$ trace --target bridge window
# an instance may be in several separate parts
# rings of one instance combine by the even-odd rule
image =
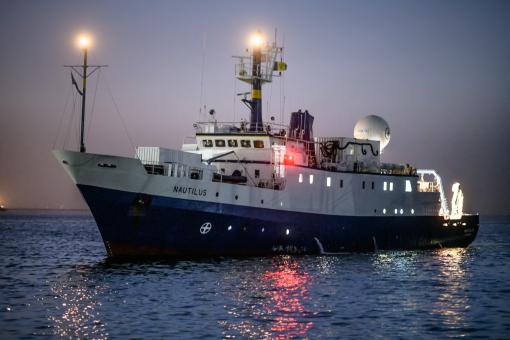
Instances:
[[[251,148],[251,141],[249,140],[241,140],[241,146],[245,148]]]
[[[365,189],[365,181],[363,181],[362,184],[362,189]]]
[[[230,139],[229,141],[228,139],[228,146],[231,147],[238,147],[238,143],[237,140]]]
[[[213,147],[213,143],[212,140],[208,139],[204,139],[206,140],[202,140],[202,143],[203,147]]]
[[[254,147],[257,148],[264,148],[264,142],[261,140],[255,140],[254,143]]]
[[[387,191],[388,186],[386,181],[384,181],[383,184],[383,191]]]
[[[340,182],[340,188],[343,188],[343,179],[341,179]]]
[[[315,175],[311,174],[309,176],[309,183],[312,184],[313,184],[314,176]]]
[[[393,182],[390,182],[389,185],[389,191],[393,191]]]
[[[301,183],[303,182],[303,174],[300,173],[298,178],[298,182]]]
[[[215,146],[218,147],[225,147],[225,140],[215,140]]]
[[[372,180],[371,187],[371,189],[374,190],[375,188],[375,184]]]
[[[330,187],[331,185],[331,177],[327,177],[326,182],[327,187]]]

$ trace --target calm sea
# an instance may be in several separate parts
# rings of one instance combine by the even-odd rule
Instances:
[[[98,230],[89,215],[8,213],[0,213],[0,339],[41,337],[86,338],[216,338],[350,338],[473,337],[510,338],[510,219],[483,220],[478,237],[468,249],[445,249],[434,251],[406,251],[346,254],[339,256],[284,256],[244,259],[216,259],[196,261],[123,263],[108,262]]]

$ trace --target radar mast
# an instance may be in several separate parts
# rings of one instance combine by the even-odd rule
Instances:
[[[287,65],[283,60],[283,47],[278,47],[276,43],[276,30],[275,33],[275,41],[271,44],[267,43],[260,30],[252,35],[250,41],[251,45],[251,49],[247,49],[246,52],[251,53],[247,56],[233,56],[240,61],[236,64],[235,71],[236,78],[251,85],[251,99],[244,98],[241,100],[250,110],[250,116],[249,131],[263,131],[262,108],[262,86],[263,84],[272,82],[273,76],[281,76],[282,72],[287,69]],[[277,60],[279,56],[280,60]]]

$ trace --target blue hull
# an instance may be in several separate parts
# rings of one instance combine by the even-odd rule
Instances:
[[[473,241],[478,231],[479,221],[478,215],[468,215],[457,221],[449,221],[446,227],[444,218],[437,216],[388,216],[374,217],[336,216],[255,208],[146,195],[82,185],[77,185],[91,210],[102,236],[108,255],[113,257],[134,256],[138,257],[159,256],[191,257],[198,256],[243,256],[266,255],[281,253],[309,254],[362,251],[409,249],[426,249],[442,247],[466,247]]]

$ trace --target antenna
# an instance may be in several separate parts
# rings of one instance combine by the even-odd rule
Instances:
[[[199,120],[201,119],[202,109],[203,107],[205,112],[206,110],[206,106],[203,102],[204,95],[204,79],[205,71],[206,51],[206,47],[207,33],[205,32],[203,33],[202,42],[202,60],[201,71],[200,92],[200,101],[199,116]]]

